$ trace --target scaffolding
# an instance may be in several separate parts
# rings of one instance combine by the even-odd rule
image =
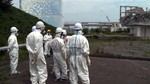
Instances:
[[[127,15],[129,12],[127,12],[127,11],[135,8],[139,6],[120,6],[120,18],[122,18],[122,17]]]

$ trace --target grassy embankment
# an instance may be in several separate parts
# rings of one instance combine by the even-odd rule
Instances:
[[[0,41],[1,39],[0,43],[0,47],[5,46],[7,46],[7,40],[10,34],[10,28],[13,26],[17,27],[19,31],[18,42],[20,44],[25,43],[26,37],[31,31],[32,26],[36,24],[36,22],[40,20],[40,19],[27,13],[25,13],[25,12],[18,9],[14,7],[11,7],[11,9],[7,11],[3,12],[5,11],[0,11]],[[2,65],[6,63],[8,64],[9,62],[9,57],[7,53],[5,52],[7,51],[0,51],[0,65]],[[28,58],[28,53],[26,49],[27,48],[20,48],[19,53],[19,63],[22,59],[23,60]],[[45,23],[46,29],[51,29],[52,33],[54,32],[55,27],[52,26],[47,24],[48,23]],[[5,77],[3,74],[3,73],[0,73],[0,81],[6,78]]]
[[[17,27],[19,30],[18,42],[19,44],[24,43],[25,43],[26,37],[31,31],[32,26],[36,24],[36,22],[40,20],[40,19],[27,13],[25,13],[25,12],[18,9],[14,7],[13,6],[10,10],[3,12],[4,11],[0,11],[0,38],[1,36],[0,40],[1,39],[0,43],[0,47],[5,46],[7,46],[7,40],[10,34],[10,28],[13,26]],[[27,54],[27,52],[25,48],[21,48],[19,52],[20,56],[21,60],[22,59],[26,58]],[[3,55],[6,55],[6,51],[3,52],[0,52],[0,62],[8,60],[9,57]],[[52,33],[53,33],[55,28],[53,26],[49,25],[46,23],[45,22],[46,28],[47,29],[51,29]]]

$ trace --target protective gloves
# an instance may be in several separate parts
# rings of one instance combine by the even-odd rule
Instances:
[[[91,65],[91,61],[88,55],[87,58],[87,62],[89,66]]]
[[[36,53],[32,53],[32,57],[31,62],[33,65],[36,61],[37,60]]]

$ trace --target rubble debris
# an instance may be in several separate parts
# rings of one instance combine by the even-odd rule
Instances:
[[[120,23],[124,26],[126,26],[130,24],[137,23],[149,23],[150,21],[150,11],[144,11],[143,8],[139,7],[134,7],[136,8],[124,11],[128,14],[120,18]]]

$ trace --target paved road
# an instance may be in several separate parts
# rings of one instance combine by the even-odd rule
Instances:
[[[89,68],[90,70],[90,74],[91,84],[150,84],[150,61],[144,61],[121,59],[103,58],[95,57],[91,57],[92,63],[92,64]],[[19,69],[22,73],[19,75],[15,77],[11,77],[10,79],[4,81],[4,84],[31,84],[30,81],[29,77],[30,77],[28,69],[28,62],[27,61],[20,63],[19,68]],[[52,70],[52,65],[53,63],[52,58],[47,58],[48,68],[49,76],[47,82],[47,84],[69,84],[69,81],[65,81],[58,82],[54,81],[54,75],[50,74],[50,73]],[[81,84],[80,82],[79,84]]]

